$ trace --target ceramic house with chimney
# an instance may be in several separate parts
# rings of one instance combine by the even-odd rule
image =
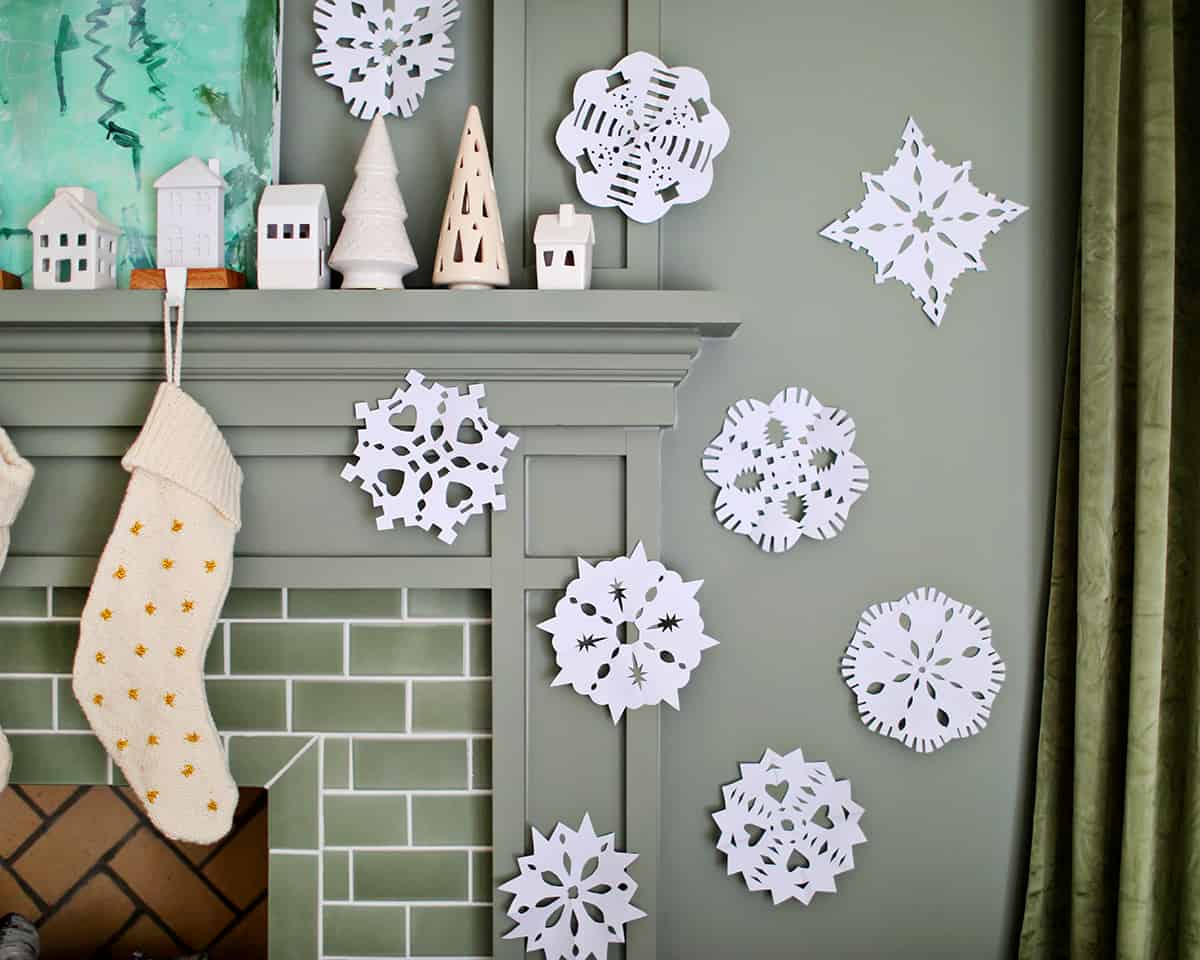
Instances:
[[[534,234],[537,269],[538,289],[567,289],[582,290],[590,288],[595,235],[592,215],[577,214],[572,204],[562,204],[556,214],[539,215]]]
[[[193,155],[174,167],[154,182],[157,193],[157,267],[215,268],[224,267],[224,198],[227,187],[221,174],[219,161],[213,158],[206,163]]]
[[[58,187],[53,198],[28,224],[33,244],[33,287],[39,290],[86,290],[107,289],[116,287],[118,241],[122,230],[100,213],[95,192],[83,187]]]
[[[320,289],[330,287],[330,271],[328,260],[330,245],[330,210],[325,186],[318,184],[271,185],[265,188],[258,209],[258,285],[260,289]]]

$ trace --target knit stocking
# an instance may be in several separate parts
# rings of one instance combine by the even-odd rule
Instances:
[[[4,565],[9,545],[9,528],[15,520],[25,498],[34,474],[34,467],[20,456],[4,431],[0,428],[0,570]],[[11,753],[7,739],[0,729],[0,792],[6,788],[11,767]]]
[[[74,667],[74,692],[96,734],[140,798],[154,824],[168,837],[195,843],[214,843],[229,831],[238,794],[206,702],[202,673],[206,652],[230,582],[233,544],[240,522],[241,472],[211,416],[173,382],[161,384],[144,428],[121,462],[131,476],[115,527],[104,550],[81,620],[80,640]]]

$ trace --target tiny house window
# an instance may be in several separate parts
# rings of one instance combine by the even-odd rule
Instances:
[[[278,224],[272,223],[267,225],[267,239],[278,239]]]
[[[41,262],[41,271],[44,273],[49,273],[50,269],[50,260],[47,258],[43,258]]]
[[[283,239],[294,239],[294,224],[283,224]]]
[[[82,258],[77,261],[77,270],[80,272],[85,272],[88,268],[88,263],[87,259]]]
[[[64,247],[68,245],[68,235],[65,233],[60,233],[59,238],[58,245]]]
[[[109,276],[115,280],[116,276],[116,266],[115,262],[109,265]]]
[[[565,257],[565,266],[572,267],[576,265],[575,255],[574,250],[567,250]]]
[[[40,234],[40,248],[49,248],[49,234]]]
[[[56,264],[56,276],[55,278],[58,283],[68,283],[71,279],[71,259],[59,259]]]
[[[544,266],[548,267],[553,266],[554,255],[552,250],[546,250],[543,253]]]
[[[299,239],[310,239],[310,224],[306,223],[299,224]]]
[[[106,246],[109,253],[115,253],[115,240],[111,239],[107,241]]]
[[[77,235],[76,242],[78,246],[82,247],[87,245],[88,239],[86,233],[81,233]]]

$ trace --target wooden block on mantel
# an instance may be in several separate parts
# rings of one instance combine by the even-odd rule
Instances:
[[[187,272],[187,289],[244,289],[246,285],[246,278],[244,273],[223,268],[189,268]],[[134,269],[130,276],[130,289],[139,290],[166,290],[166,279],[165,270],[157,269]]]
[[[6,271],[0,270],[0,290],[18,290],[22,289],[22,282],[19,276],[14,275]]]

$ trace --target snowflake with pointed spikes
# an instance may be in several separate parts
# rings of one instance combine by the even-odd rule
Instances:
[[[419,107],[428,81],[452,69],[455,53],[447,31],[461,16],[457,0],[315,0],[313,17],[318,40],[312,59],[317,76],[340,88],[353,116],[370,121],[378,113],[411,117]]]
[[[777,394],[768,405],[756,399],[740,400],[729,408],[721,431],[704,452],[702,466],[710,481],[719,488],[715,505],[716,518],[729,530],[745,535],[766,552],[788,551],[803,536],[815,539],[830,539],[842,531],[851,507],[868,488],[868,467],[852,450],[856,432],[854,421],[845,411],[821,405],[806,389],[791,387]]]
[[[718,643],[706,635],[695,596],[704,581],[684,582],[680,576],[657,561],[649,561],[640,542],[630,556],[606,560],[594,566],[579,558],[579,574],[556,605],[554,617],[538,625],[551,635],[559,671],[552,685],[571,685],[577,692],[608,708],[614,723],[618,722],[625,710],[664,702],[679,710],[678,691],[687,684],[704,651]]]
[[[741,779],[722,787],[724,807],[712,815],[720,833],[716,848],[727,856],[727,875],[740,874],[750,891],[770,891],[774,905],[793,898],[807,905],[817,892],[836,893],[835,877],[854,868],[853,847],[867,840],[859,825],[864,810],[852,800],[849,780],[836,780],[827,762],[805,762],[800,748],[782,756],[768,748],[760,761],[740,764]]]
[[[546,960],[606,960],[608,944],[625,942],[624,924],[647,915],[630,902],[638,887],[627,871],[639,855],[616,852],[613,834],[598,836],[585,812],[578,832],[559,822],[549,838],[532,828],[533,854],[518,858],[520,875],[497,888],[515,897],[506,914],[518,925],[505,935],[506,939],[526,938],[526,952],[543,951]]]
[[[954,280],[966,271],[986,271],[981,250],[987,238],[1028,209],[1023,205],[982,192],[970,181],[970,161],[953,166],[937,159],[914,120],[909,117],[894,163],[881,174],[862,173],[866,193],[861,205],[822,230],[820,235],[868,254],[876,264],[875,283],[895,278],[908,286],[934,325],[940,327]]]
[[[900,741],[906,746],[923,753],[939,749],[950,740],[970,736],[984,729],[994,700],[1005,678],[1005,665],[992,646],[990,622],[981,612],[930,587],[923,587],[896,601],[872,605],[863,613],[840,665],[844,679],[856,695],[859,714],[869,729]]]
[[[499,492],[509,451],[518,444],[518,436],[501,428],[489,418],[483,403],[485,386],[473,383],[465,392],[436,382],[427,385],[422,374],[413,370],[391,398],[380,399],[374,410],[365,403],[355,404],[355,417],[365,425],[359,431],[353,461],[342,468],[341,477],[350,482],[358,481],[380,511],[376,521],[378,530],[392,530],[396,521],[428,531],[437,526],[439,540],[451,545],[457,537],[459,527],[488,506],[497,511],[506,509],[506,498]]]

